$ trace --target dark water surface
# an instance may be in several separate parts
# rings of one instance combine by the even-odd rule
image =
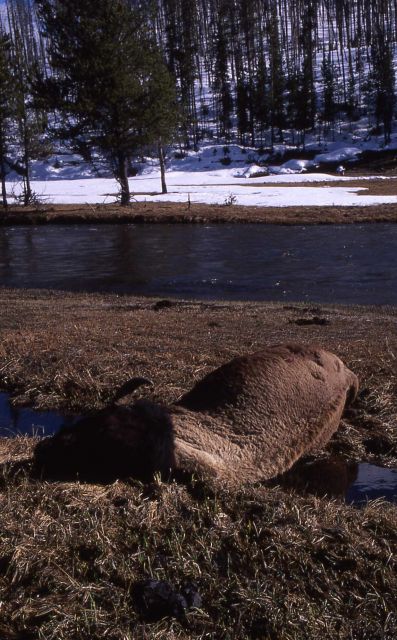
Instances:
[[[0,437],[13,437],[16,435],[26,435],[30,436],[35,435],[42,436],[55,434],[63,424],[71,424],[77,419],[74,416],[66,415],[56,411],[36,411],[29,408],[24,408],[15,407],[10,403],[8,394],[4,393],[0,393]]]
[[[342,459],[336,459],[332,459],[305,464],[298,463],[297,468],[285,475],[286,481],[281,477],[276,483],[294,487],[299,491],[344,499],[349,504],[361,505],[366,503],[369,499],[382,498],[397,504],[397,469],[389,469],[366,463],[351,463]],[[19,434],[24,435],[31,435],[50,436],[57,432],[63,424],[72,424],[79,418],[75,416],[64,415],[58,412],[41,412],[26,408],[16,408],[11,405],[8,394],[0,393],[0,437],[13,437]]]
[[[390,502],[397,503],[397,469],[390,469],[367,463],[355,463],[336,456],[323,460],[317,460],[313,462],[299,461],[290,471],[276,479],[272,484],[279,484],[283,486],[293,488],[298,491],[322,496],[326,495],[331,498],[342,498],[347,504],[363,505],[369,500],[382,498]]]
[[[148,224],[142,225],[65,226],[61,225],[33,227],[0,227],[0,284],[8,287],[51,288],[78,291],[101,291],[150,295],[236,300],[305,300],[324,303],[397,304],[397,225],[389,224],[310,226],[306,227],[269,225],[178,225]]]
[[[360,504],[365,503],[368,499],[383,498],[391,502],[397,503],[397,469],[390,469],[381,467],[366,463],[362,463],[358,465],[358,471],[356,480],[351,484],[346,493],[346,502],[353,504]]]

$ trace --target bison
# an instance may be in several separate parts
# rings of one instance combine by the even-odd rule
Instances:
[[[236,485],[269,479],[287,470],[302,456],[324,446],[337,429],[345,406],[355,398],[358,388],[358,379],[336,355],[316,347],[291,344],[282,344],[265,348],[255,353],[235,358],[207,375],[177,402],[168,407],[141,400],[129,406],[111,406],[82,419],[75,425],[62,428],[57,434],[40,442],[34,452],[35,467],[44,477],[75,478],[92,481],[107,481],[130,476],[146,481],[158,473],[166,478],[179,471],[210,477]]]

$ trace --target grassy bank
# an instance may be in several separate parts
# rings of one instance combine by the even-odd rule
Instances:
[[[0,225],[80,224],[163,223],[196,223],[200,224],[217,223],[251,223],[293,225],[332,224],[354,224],[388,222],[397,223],[397,204],[372,205],[364,207],[355,206],[337,207],[311,207],[305,206],[283,207],[253,207],[237,205],[216,205],[177,203],[133,202],[127,207],[111,204],[91,205],[87,204],[71,205],[45,205],[37,207],[9,207],[6,211],[0,209]],[[299,203],[299,187],[290,187],[298,193],[296,199]],[[384,193],[377,190],[375,194],[380,195]],[[380,187],[385,187],[385,180]],[[393,182],[394,193],[396,188]]]
[[[12,441],[0,439],[0,639],[47,639],[231,638],[312,639],[397,639],[397,507],[378,500],[359,510],[336,499],[297,494],[277,486],[242,488],[235,494],[197,482],[175,485],[156,483],[149,487],[130,481],[104,486],[69,483],[46,483],[29,478],[29,461],[34,440],[21,438]],[[362,393],[354,409],[343,420],[339,431],[320,457],[337,454],[352,460],[364,460],[389,466],[397,466],[397,308],[377,308],[288,305],[265,303],[213,303],[160,301],[142,298],[0,290],[0,387],[13,393],[14,402],[49,408],[61,407],[82,412],[105,405],[120,382],[139,374],[153,379],[154,389],[143,388],[135,394],[170,403],[208,371],[237,354],[254,351],[263,345],[288,340],[317,343],[336,352],[360,378]],[[165,580],[181,590],[184,582],[194,582],[202,598],[200,608],[159,620],[153,612],[142,609],[136,584],[149,577]]]

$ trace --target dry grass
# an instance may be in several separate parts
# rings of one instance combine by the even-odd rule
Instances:
[[[282,188],[294,189],[307,188],[342,188],[347,189],[360,190],[360,195],[369,195],[373,196],[384,195],[397,195],[397,177],[389,177],[386,179],[374,178],[362,180],[357,177],[352,177],[347,180],[326,181],[309,183],[308,182],[296,183],[274,183],[268,182],[261,185],[247,181],[238,186],[262,188],[264,189],[276,186]],[[299,198],[299,191],[297,191],[297,198]]]
[[[197,482],[184,485],[154,483],[151,487],[125,482],[102,486],[73,483],[47,483],[30,479],[22,459],[29,459],[34,440],[0,440],[0,640],[185,639],[189,638],[313,640],[349,639],[388,640],[397,639],[397,507],[377,500],[360,510],[331,499],[300,496],[277,487],[254,487],[233,493]],[[154,389],[140,391],[162,401],[171,402],[207,371],[236,354],[258,349],[262,345],[286,340],[315,341],[339,354],[360,377],[363,395],[325,452],[391,465],[397,465],[397,309],[325,307],[313,309],[301,305],[177,302],[158,308],[155,300],[141,298],[0,290],[0,386],[13,392],[18,403],[86,410],[104,405],[116,386],[131,376],[144,375],[155,381]],[[134,583],[148,576],[178,584],[194,579],[204,600],[201,609],[188,612],[185,618],[148,622],[141,614],[134,595]],[[298,325],[295,320],[327,317],[329,325]]]
[[[113,223],[253,223],[290,225],[329,224],[343,224],[389,222],[395,223],[397,219],[397,205],[393,204],[374,205],[363,207],[313,207],[305,206],[283,207],[253,207],[237,205],[227,206],[218,205],[171,203],[134,202],[128,208],[115,205],[44,205],[39,208],[10,207],[5,213],[0,207],[0,225],[35,224],[67,224],[86,223],[90,224]],[[341,183],[332,183],[333,186],[369,187],[368,195],[379,195],[396,192],[395,180],[384,181]],[[287,187],[296,189],[297,200],[299,204],[299,187]],[[243,186],[250,186],[247,182]]]
[[[210,303],[174,301],[158,309],[156,300],[143,298],[1,290],[0,295],[0,387],[12,391],[16,403],[33,405],[39,408],[61,408],[81,412],[101,407],[108,402],[114,390],[127,379],[136,376],[149,377],[154,383],[153,390],[142,386],[140,393],[156,401],[173,402],[208,371],[238,354],[255,351],[264,345],[285,341],[315,342],[337,353],[359,377],[365,393],[333,441],[334,451],[354,459],[381,460],[390,464],[397,461],[397,336],[396,332],[397,312],[396,308],[378,308],[287,305],[272,303]],[[329,321],[327,325],[296,324],[319,316]]]
[[[378,500],[360,511],[322,498],[296,496],[276,488],[251,488],[232,495],[221,489],[214,493],[201,485],[187,486],[156,484],[150,487],[118,482],[107,486],[32,482],[20,475],[16,478],[6,477],[0,496],[2,520],[0,539],[0,586],[1,608],[0,636],[2,640],[35,638],[48,640],[109,638],[115,640],[154,638],[239,638],[304,639],[367,638],[372,640],[396,638],[397,573],[396,558],[397,509]],[[194,580],[202,597],[202,607],[177,620],[171,618],[149,622],[140,614],[135,597],[134,584],[148,576],[178,585],[187,580]]]

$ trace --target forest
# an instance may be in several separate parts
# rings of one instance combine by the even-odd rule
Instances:
[[[170,142],[178,143],[181,152],[204,141],[232,143],[269,150],[284,142],[302,149],[308,139],[331,140],[342,129],[363,121],[370,135],[382,136],[384,146],[389,143],[396,115],[395,92],[395,62],[397,31],[397,0],[159,0],[99,0],[80,3],[75,0],[8,0],[3,4],[0,44],[0,171],[3,189],[3,204],[6,204],[4,180],[10,171],[17,171],[24,179],[24,205],[32,199],[28,167],[31,160],[51,153],[55,140],[64,140],[87,160],[97,150],[107,157],[127,202],[129,159],[144,148],[153,147],[164,165],[164,147]]]
[[[240,143],[255,145],[282,140],[285,130],[292,130],[295,144],[304,144],[306,132],[317,128],[320,135],[326,136],[340,120],[353,122],[368,114],[374,127],[383,127],[385,142],[388,142],[395,113],[395,75],[394,64],[397,18],[397,2],[389,0],[224,0],[158,0],[155,11],[158,40],[164,52],[170,69],[177,79],[181,102],[187,112],[187,121],[196,141],[205,136],[237,138]]]

